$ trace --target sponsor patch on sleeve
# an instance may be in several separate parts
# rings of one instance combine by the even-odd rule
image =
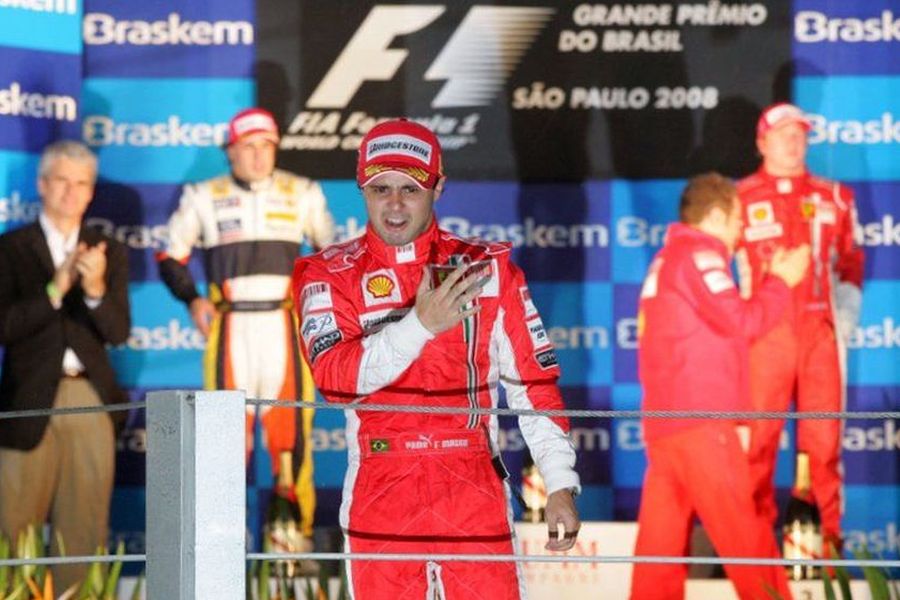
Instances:
[[[330,284],[326,282],[313,282],[305,286],[301,293],[301,314],[305,315],[311,312],[325,310],[329,310],[333,308],[333,303]]]
[[[727,265],[724,259],[721,255],[711,250],[701,251],[693,253],[693,261],[698,270],[705,271],[712,269],[725,269]]]
[[[551,348],[534,354],[536,360],[542,369],[548,369],[558,365],[558,360],[554,349]]]
[[[526,319],[528,319],[539,314],[533,301],[529,290],[526,285],[519,288],[520,295],[523,305]]]
[[[342,333],[336,329],[335,330],[321,335],[315,338],[309,348],[309,353],[310,363],[314,363],[318,356],[319,356],[339,343],[342,339]]]
[[[539,350],[550,345],[550,342],[546,331],[540,317],[535,318],[526,322],[534,350]]]
[[[712,294],[717,294],[735,287],[732,277],[723,270],[716,270],[703,273],[703,278],[704,282]]]
[[[305,343],[309,344],[310,340],[328,332],[334,331],[337,327],[336,319],[334,313],[328,312],[311,313],[305,316],[301,328],[301,335]]]

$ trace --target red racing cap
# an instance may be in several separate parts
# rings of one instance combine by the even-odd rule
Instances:
[[[757,138],[762,137],[771,130],[790,123],[800,123],[808,132],[812,126],[810,121],[798,107],[792,104],[782,102],[767,107],[761,114],[757,124]]]
[[[407,176],[423,189],[433,189],[443,175],[441,146],[437,137],[428,127],[404,119],[395,119],[378,124],[367,133],[360,144],[357,168],[357,182],[360,187],[367,185],[380,175],[389,172],[397,172]]]
[[[229,146],[250,134],[263,134],[265,138],[278,145],[279,139],[278,127],[272,114],[264,109],[255,107],[239,111],[229,122],[227,141]]]

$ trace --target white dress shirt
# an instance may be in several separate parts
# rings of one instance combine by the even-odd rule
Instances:
[[[53,224],[43,211],[39,214],[39,222],[45,236],[55,269],[58,269],[68,256],[76,250],[80,228],[74,229],[67,237]],[[86,369],[72,348],[67,347],[64,354],[62,366],[62,372],[66,374],[76,374],[81,373]],[[102,299],[91,298],[85,297],[85,303],[90,309],[94,309],[101,303]]]

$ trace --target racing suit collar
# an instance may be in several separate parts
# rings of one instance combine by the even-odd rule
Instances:
[[[771,182],[776,189],[781,194],[789,194],[797,192],[803,189],[809,177],[809,172],[805,169],[801,174],[793,176],[778,176],[769,173],[761,166],[758,172],[760,176]]]
[[[368,250],[383,263],[389,265],[416,264],[424,264],[429,258],[438,235],[436,220],[432,217],[430,224],[420,236],[405,246],[393,246],[385,243],[371,226],[367,226],[365,238]]]
[[[234,183],[241,189],[247,191],[254,191],[252,192],[264,191],[270,187],[273,177],[271,175],[265,179],[255,182],[249,182],[239,178],[232,172],[230,175]]]
[[[727,258],[729,254],[726,244],[717,238],[711,235],[684,223],[676,222],[669,225],[665,238],[665,243],[669,244],[681,239],[689,239],[702,240],[707,244],[716,248],[714,249],[723,256]]]

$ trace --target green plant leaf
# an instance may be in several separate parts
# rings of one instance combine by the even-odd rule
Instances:
[[[102,596],[103,600],[116,600],[116,591],[123,565],[121,559],[110,564],[105,583],[103,587]],[[116,556],[120,557],[124,555],[125,551],[125,547],[124,540],[119,540],[116,551]]]
[[[141,596],[141,589],[142,591],[145,575],[143,571],[138,578],[131,596],[130,600],[140,600]]]
[[[16,587],[10,595],[6,596],[4,600],[20,600],[23,596],[28,586],[23,582]]]
[[[270,576],[270,561],[264,560],[261,564],[257,581],[257,590],[258,588],[257,600],[270,600],[269,582]]]
[[[822,567],[821,571],[822,575],[825,596],[826,600],[837,600],[835,592],[833,586],[833,581],[829,571],[828,567]]]
[[[778,591],[773,588],[767,583],[764,582],[764,588],[769,597],[773,600],[783,600],[782,596],[778,592]]]
[[[887,579],[884,574],[878,568],[869,566],[862,567],[863,573],[869,585],[871,596],[871,600],[891,600],[890,595],[890,591],[887,584]],[[865,547],[856,552],[857,557],[866,560],[871,560],[872,556]]]

